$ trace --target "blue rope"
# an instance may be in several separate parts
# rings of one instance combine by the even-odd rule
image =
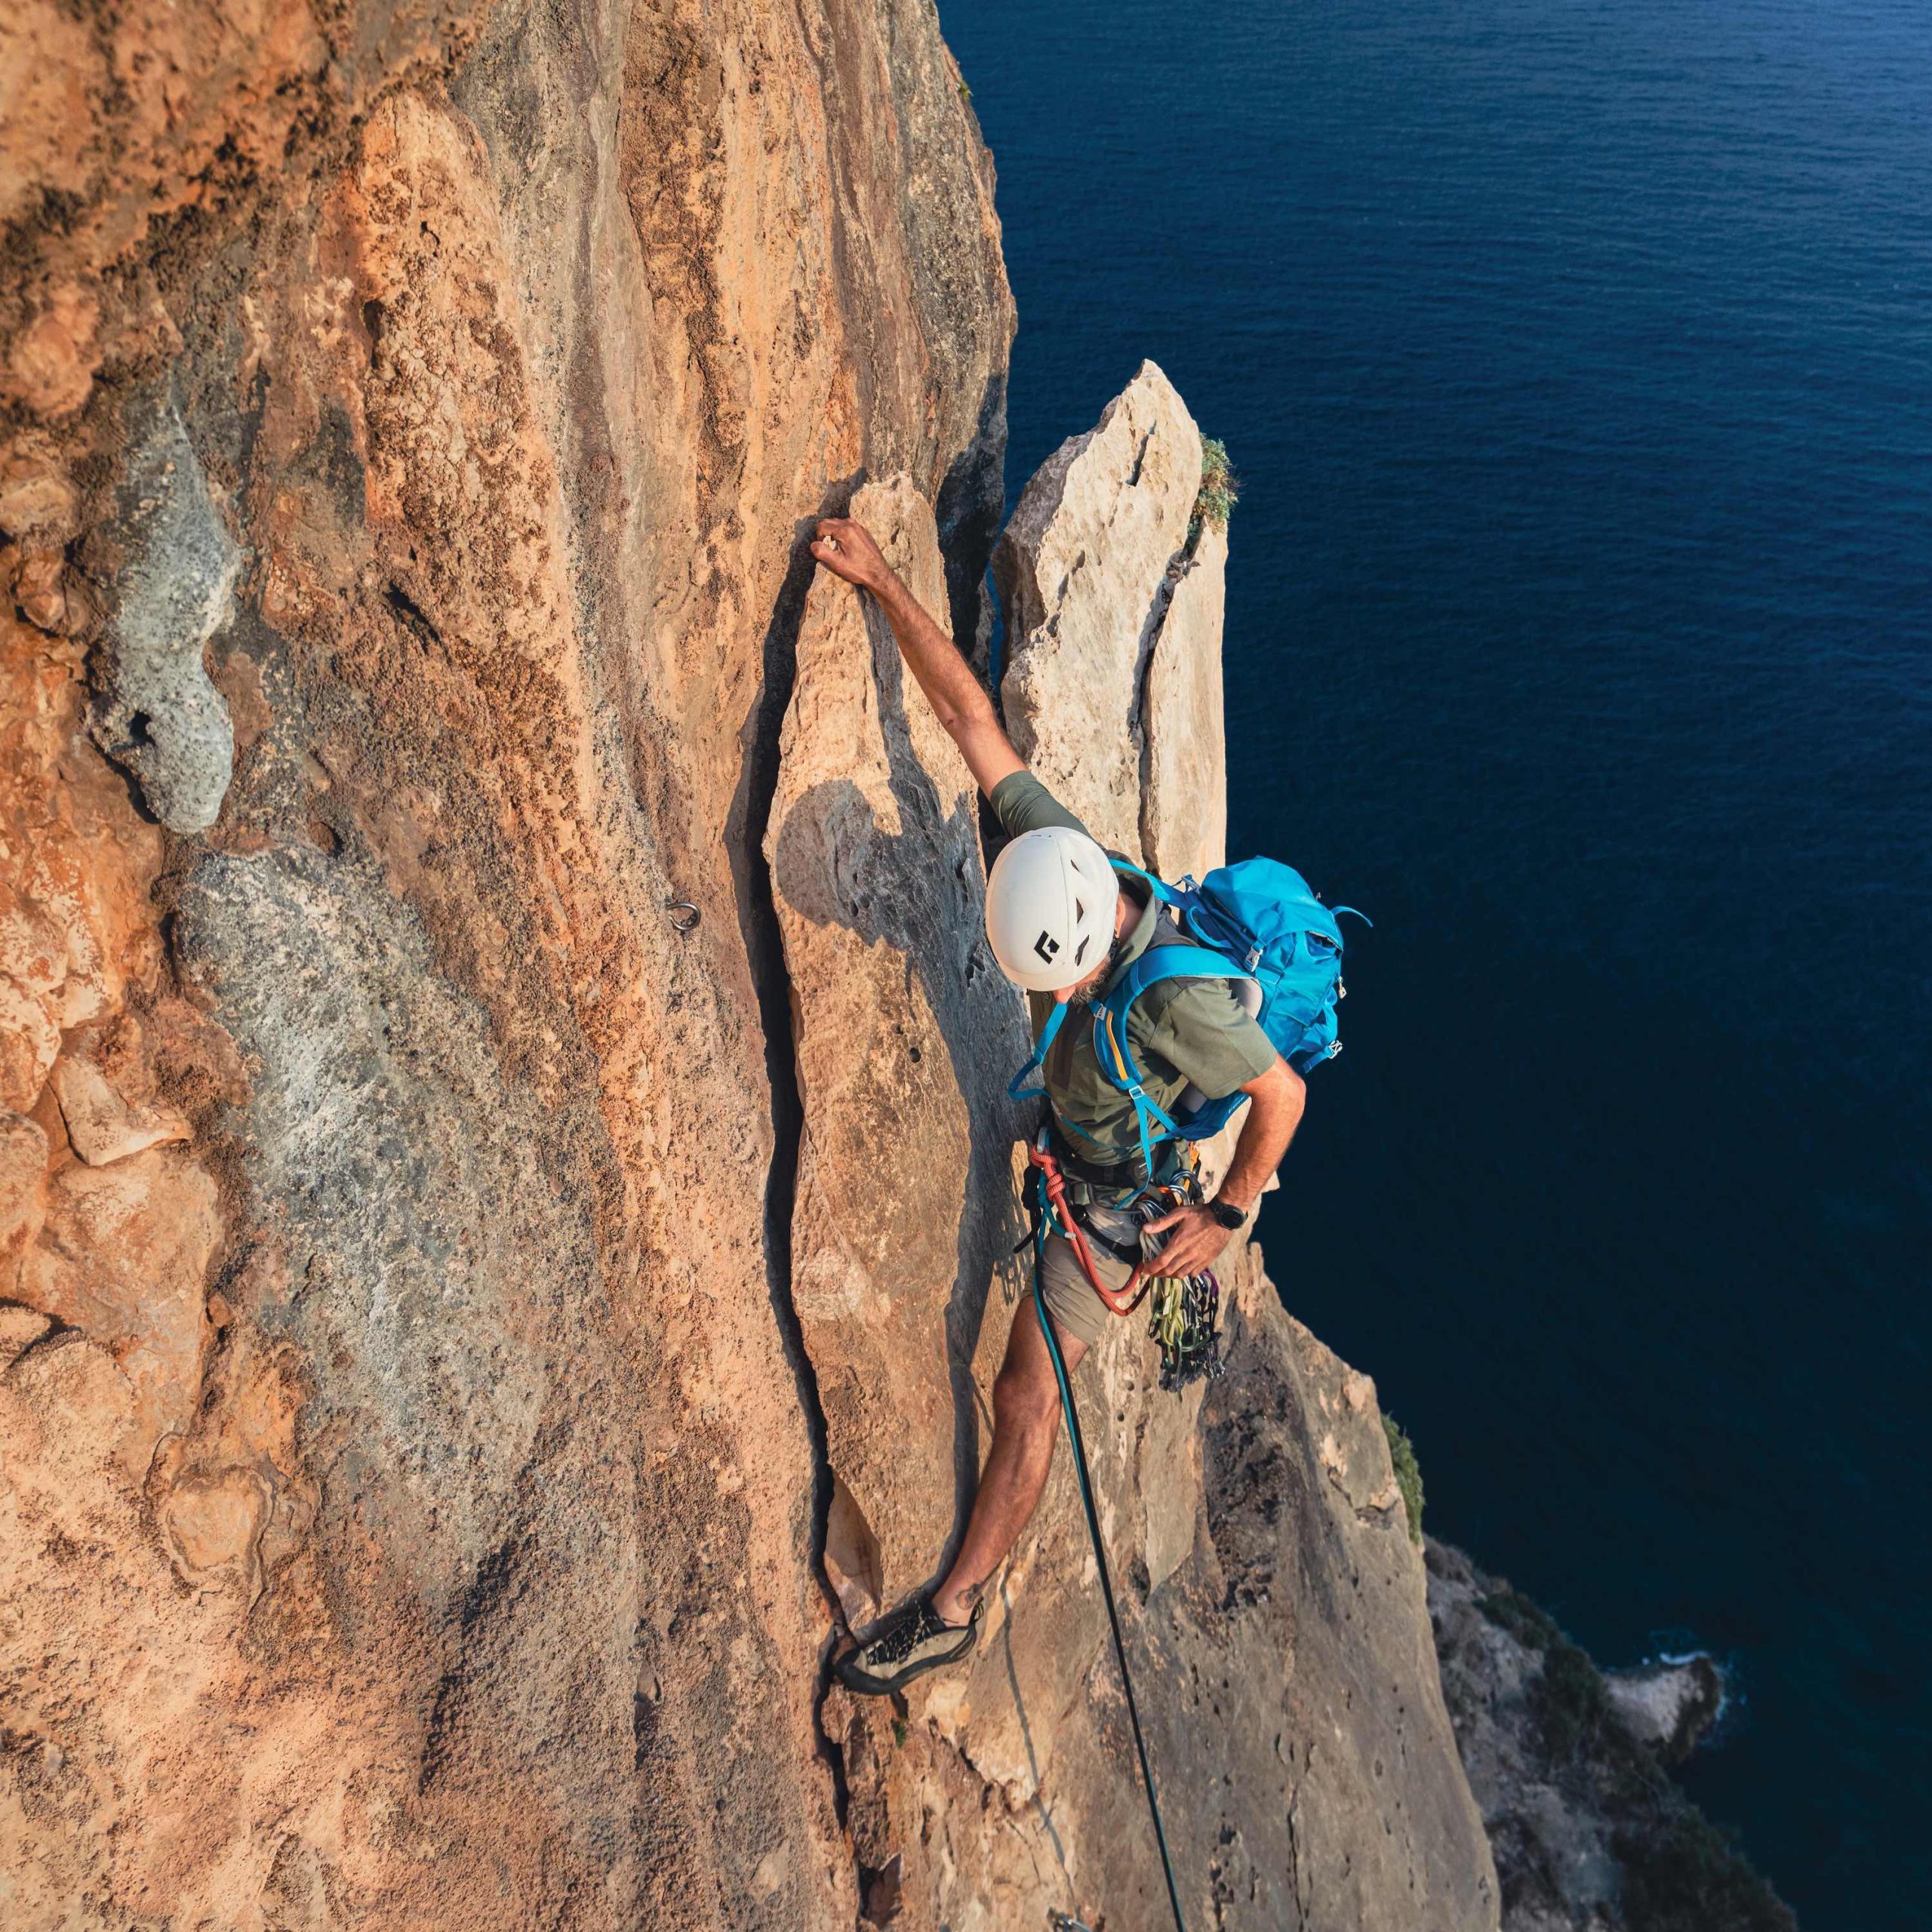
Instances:
[[[1054,1368],[1068,1430],[1078,1483],[1097,1561],[1102,1592],[1121,1675],[1126,1702],[1177,1932],[1186,1930],[1131,1677],[1075,1407],[1062,1354],[1048,1312],[1041,1284],[1041,1265],[1051,1207],[1041,1189],[1042,1214],[1035,1233],[1033,1301]]]

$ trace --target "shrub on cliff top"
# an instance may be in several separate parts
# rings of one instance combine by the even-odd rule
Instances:
[[[1218,530],[1225,530],[1230,512],[1238,498],[1238,480],[1232,470],[1226,444],[1218,438],[1202,438],[1202,476],[1194,509],[1189,536],[1191,542],[1204,522]]]
[[[1383,1419],[1398,1486],[1403,1499],[1411,1540],[1420,1547],[1424,1498],[1423,1483],[1412,1442],[1399,1424],[1386,1414]]]

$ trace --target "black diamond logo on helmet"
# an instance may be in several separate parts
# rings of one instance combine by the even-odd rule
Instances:
[[[1060,949],[1060,942],[1052,937],[1044,928],[1036,939],[1033,949],[1045,962],[1051,964],[1053,958]]]

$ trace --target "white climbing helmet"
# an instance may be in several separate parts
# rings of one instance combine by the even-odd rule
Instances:
[[[995,958],[1007,977],[1028,991],[1054,992],[1076,984],[1103,961],[1112,940],[1118,888],[1116,875],[1103,849],[1090,836],[1068,827],[1043,827],[1026,832],[1011,841],[998,856],[989,879],[986,903],[986,931]]]

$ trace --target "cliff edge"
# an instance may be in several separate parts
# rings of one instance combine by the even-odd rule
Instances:
[[[1707,1820],[1666,1772],[1717,1720],[1724,1690],[1717,1666],[1706,1657],[1607,1675],[1540,1608],[1504,1581],[1483,1573],[1460,1551],[1432,1539],[1425,1543],[1429,1604],[1446,1701],[1497,1861],[1506,1932],[1796,1932],[1796,1918],[1732,1840]]]

